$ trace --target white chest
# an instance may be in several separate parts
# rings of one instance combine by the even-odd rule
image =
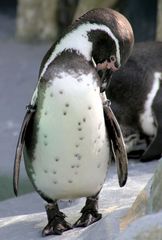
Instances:
[[[32,164],[34,172],[32,176],[34,183],[38,189],[44,193],[50,198],[55,200],[59,199],[72,198],[91,196],[97,193],[101,188],[104,182],[106,176],[109,160],[110,162],[109,145],[105,126],[102,103],[96,82],[94,82],[91,74],[87,75],[82,75],[82,78],[76,79],[70,75],[66,75],[62,72],[61,78],[57,78],[51,80],[51,84],[46,90],[39,125],[38,139],[35,151],[35,159]]]

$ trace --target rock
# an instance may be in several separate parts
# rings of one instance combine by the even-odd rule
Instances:
[[[147,215],[135,221],[129,226],[128,227],[116,240],[161,240],[162,238],[162,211],[159,211],[161,212],[155,214]]]
[[[95,8],[108,7],[112,8],[114,4],[117,4],[115,3],[119,1],[117,0],[99,0],[101,1],[95,0],[96,1],[92,0],[80,0],[78,5],[77,10],[75,15],[75,19],[87,12],[87,11],[92,9]]]
[[[49,0],[43,1],[45,0],[19,0],[18,2],[17,17],[17,34],[18,38],[24,39],[27,40],[36,40],[41,39],[39,40],[55,39],[57,35],[57,31],[56,16],[57,1]]]
[[[121,224],[122,229],[126,228],[128,224],[129,224],[136,219],[148,214],[156,213],[157,212],[162,211],[162,200],[161,202],[162,196],[162,180],[161,175],[162,177],[162,158],[160,161],[159,159],[158,165],[153,176],[147,184],[146,186],[140,193],[137,197],[131,208],[129,210],[127,214],[123,218]]]
[[[145,239],[162,239],[162,200],[161,202],[162,196],[162,158],[159,162],[154,174],[150,181],[148,182],[146,186],[137,197],[131,208],[129,209],[127,214],[122,218],[121,225],[121,229],[126,229],[122,236],[123,237],[119,239],[127,240],[125,239],[136,239],[140,240]],[[133,229],[137,230],[133,232]]]
[[[72,23],[74,15],[76,11],[76,9],[78,5],[79,0],[60,0],[62,1],[58,1],[57,16],[58,33],[58,36],[61,36],[66,30],[68,26]]]
[[[147,184],[146,186],[140,193],[137,197],[130,209],[128,211],[126,215],[122,218],[121,225],[121,229],[125,229],[128,225],[129,224],[135,220],[145,215],[147,211],[148,204],[148,200],[150,195],[150,190],[151,188],[152,178]]]
[[[162,211],[162,160],[160,160],[155,172],[152,179],[151,184],[149,184],[149,193],[147,205],[146,213],[153,213],[157,212]]]
[[[157,17],[157,25],[156,40],[158,41],[162,41],[162,0],[158,0],[158,4]]]
[[[65,30],[67,26],[71,24],[73,17],[78,18],[84,13],[93,8],[104,7],[112,7],[118,0],[100,0],[102,1],[94,0],[80,0],[78,6],[78,0],[71,0],[67,1],[67,0],[60,1],[46,0],[47,1],[41,0],[18,0],[17,19],[16,35],[21,39],[29,40],[33,40],[37,39],[42,40],[56,40],[56,37],[61,35]],[[76,9],[77,7],[77,12]],[[76,14],[75,13],[76,10]]]

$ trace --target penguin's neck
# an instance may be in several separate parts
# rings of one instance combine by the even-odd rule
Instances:
[[[70,32],[67,33],[56,45],[52,53],[46,62],[42,71],[40,75],[40,79],[43,76],[47,68],[52,61],[65,50],[75,50],[79,55],[83,55],[87,61],[90,61],[92,57],[92,51],[93,45],[92,41],[90,41],[88,34],[92,31],[93,31],[97,30],[106,32],[115,42],[116,46],[119,46],[118,45],[118,41],[114,35],[108,27],[104,25],[93,23],[85,23],[80,25],[75,29],[74,29]],[[117,51],[119,50],[118,47],[117,47]]]

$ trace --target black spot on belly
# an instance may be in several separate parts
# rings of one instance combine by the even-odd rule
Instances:
[[[53,171],[54,176],[57,172],[55,171]]]
[[[100,162],[97,166],[97,168],[100,168],[101,166]]]
[[[65,110],[63,113],[64,116],[68,114],[67,113]]]
[[[86,122],[86,118],[83,118],[83,122]]]
[[[45,173],[47,174],[48,172],[49,171],[45,169],[44,172]]]
[[[46,110],[44,113],[45,117],[48,113]]]
[[[54,180],[53,183],[56,184],[58,183],[57,180]]]
[[[79,155],[78,153],[73,155],[79,160],[82,158],[80,154]]]
[[[57,162],[60,160],[57,156],[55,159],[56,163]]]
[[[78,138],[82,141],[84,138],[85,137],[82,137]]]
[[[69,103],[67,103],[66,102],[65,107],[69,107]]]
[[[77,158],[79,160],[81,160],[82,156],[79,154]]]
[[[81,122],[78,122],[79,127],[81,124]]]
[[[44,145],[47,146],[49,144],[46,142],[44,142]]]
[[[48,135],[44,134],[44,138],[47,138],[47,136]]]
[[[72,180],[68,180],[68,183],[72,183],[73,181]]]
[[[59,94],[63,94],[63,90],[61,90],[60,89]]]
[[[50,97],[53,97],[54,96],[53,93],[50,93]]]
[[[91,110],[93,108],[90,106],[88,106],[88,110]]]
[[[71,165],[72,170],[74,167],[75,169],[75,165]]]
[[[78,148],[79,146],[79,144],[76,144],[75,147]]]
[[[82,131],[82,128],[78,128],[78,131]]]

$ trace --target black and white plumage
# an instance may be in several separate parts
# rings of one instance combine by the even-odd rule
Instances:
[[[133,50],[132,54],[126,64],[117,72],[113,74],[110,86],[107,90],[107,94],[112,102],[112,108],[119,122],[122,129],[130,158],[135,157],[141,158],[142,161],[146,161],[160,158],[162,152],[161,148],[162,134],[162,110],[161,106],[162,100],[162,90],[161,86],[162,72],[162,42],[144,42],[142,43],[136,43]]]
[[[120,187],[125,184],[127,177],[127,159],[121,132],[117,122],[109,106],[104,93],[102,93],[106,87],[105,76],[118,69],[127,59],[132,49],[134,40],[132,29],[128,21],[120,14],[110,9],[96,9],[85,14],[68,29],[66,34],[50,49],[44,58],[41,66],[39,78],[37,86],[27,110],[20,134],[16,153],[14,169],[14,190],[17,195],[20,159],[23,150],[26,169],[29,177],[33,185],[37,191],[48,203],[46,210],[48,218],[48,223],[43,231],[43,235],[56,234],[61,234],[62,232],[71,228],[70,224],[66,222],[64,214],[59,211],[57,204],[57,200],[62,199],[69,199],[81,197],[87,197],[86,205],[82,210],[82,217],[76,222],[75,226],[86,226],[102,218],[97,209],[98,195],[104,183],[106,175],[111,159],[111,155],[115,152]],[[101,79],[96,71],[100,71]],[[105,126],[105,117],[107,120]]]

